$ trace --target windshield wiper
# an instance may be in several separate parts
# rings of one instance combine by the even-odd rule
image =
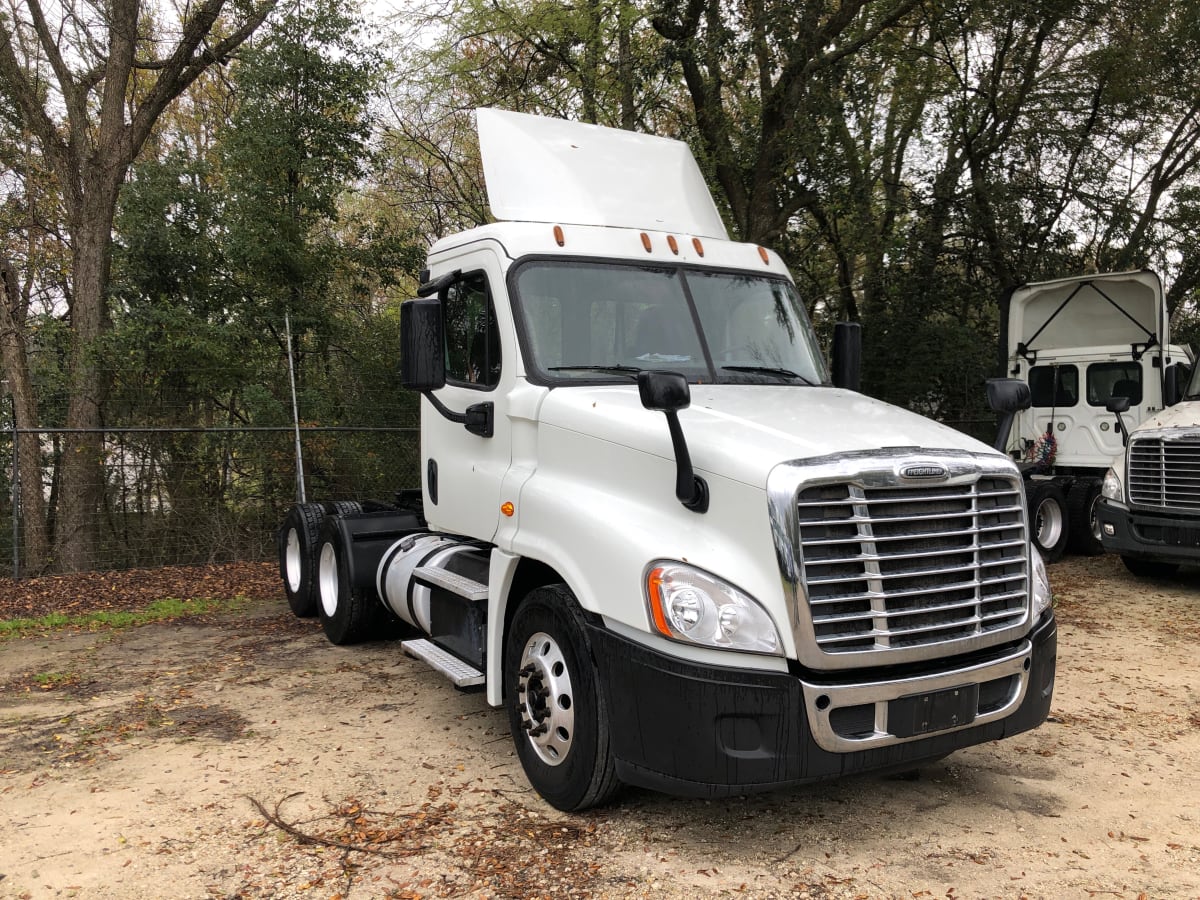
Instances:
[[[588,371],[636,376],[642,370],[637,367],[620,364],[599,365],[589,364],[563,365],[549,367],[548,371]]]
[[[797,379],[808,385],[815,384],[811,380],[800,374],[788,369],[779,367],[736,365],[730,366],[720,366],[722,370],[742,373],[774,375],[779,377]]]

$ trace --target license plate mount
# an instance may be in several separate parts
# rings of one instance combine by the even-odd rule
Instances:
[[[932,692],[909,695],[890,701],[888,705],[888,730],[897,737],[904,738],[941,731],[970,724],[974,721],[978,707],[979,687],[976,683]]]

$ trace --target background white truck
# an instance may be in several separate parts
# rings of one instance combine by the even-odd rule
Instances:
[[[422,491],[394,505],[364,503],[358,513],[308,503],[293,509],[280,532],[281,570],[293,610],[319,613],[329,639],[340,644],[406,629],[424,635],[401,645],[462,686],[483,685],[489,704],[506,706],[517,752],[532,785],[552,805],[568,811],[606,802],[623,782],[695,797],[732,795],[871,770],[909,769],[957,749],[1034,728],[1046,718],[1055,682],[1056,629],[1044,566],[1029,542],[1022,477],[1012,459],[949,428],[856,393],[856,330],[838,330],[832,380],[785,266],[764,247],[731,242],[687,145],[634,133],[482,109],[477,119],[490,203],[498,222],[438,240],[430,252],[420,297],[402,305],[402,367],[406,386],[421,392]],[[1010,383],[1000,386],[1001,406],[1016,407]]]
[[[1124,422],[1131,429],[1160,418],[1164,409],[1177,401],[1190,376],[1193,358],[1190,348],[1169,344],[1169,322],[1162,285],[1156,273],[1144,270],[1073,277],[1020,286],[1010,296],[1008,330],[1009,376],[1028,382],[1033,406],[1018,414],[1007,447],[1028,476],[1027,492],[1034,543],[1049,562],[1058,559],[1068,547],[1084,555],[1102,552],[1103,529],[1097,515],[1105,473],[1124,449],[1121,428],[1107,404],[1114,397],[1129,400]],[[1123,555],[1130,560],[1140,551],[1133,549]],[[1164,498],[1162,513],[1171,507],[1171,500]]]
[[[1169,408],[1143,417],[1140,425],[1129,432],[1126,450],[1106,473],[1097,516],[1104,548],[1119,554],[1129,571],[1141,576],[1171,575],[1181,565],[1200,565],[1200,368],[1193,368],[1189,382],[1180,389],[1180,400]],[[1122,397],[1115,399],[1108,408],[1120,417],[1128,410]]]

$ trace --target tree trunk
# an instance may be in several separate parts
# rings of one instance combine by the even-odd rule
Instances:
[[[38,405],[30,377],[24,327],[28,309],[27,299],[20,286],[15,269],[8,260],[0,257],[0,281],[3,287],[0,309],[0,358],[13,402],[14,428],[28,428],[38,425]],[[41,439],[37,434],[18,435],[14,432],[16,469],[19,473],[19,500],[21,515],[23,544],[20,560],[22,566],[27,572],[41,573],[49,562],[49,547],[42,479]]]
[[[55,556],[62,571],[85,571],[96,567],[105,483],[104,452],[101,411],[109,380],[96,358],[97,341],[108,323],[106,296],[111,253],[111,234],[117,194],[125,172],[124,166],[112,165],[105,168],[85,168],[78,212],[71,216],[71,234],[74,290],[71,308],[72,336],[66,428],[82,430],[65,435],[61,467],[62,488],[56,522]]]

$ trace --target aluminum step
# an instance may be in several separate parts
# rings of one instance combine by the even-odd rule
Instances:
[[[469,578],[436,566],[421,566],[414,571],[414,577],[418,582],[433,587],[440,587],[456,595],[471,601],[477,601],[487,599],[488,595],[488,586],[475,581]]]
[[[427,639],[415,639],[401,642],[401,648],[405,654],[425,662],[434,669],[442,674],[457,687],[470,687],[484,684],[485,678],[483,673]]]

